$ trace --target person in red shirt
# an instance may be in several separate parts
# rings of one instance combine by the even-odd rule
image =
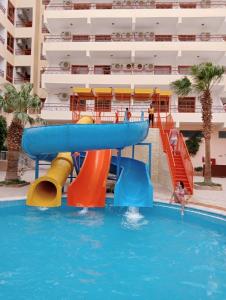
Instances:
[[[125,120],[128,121],[130,121],[130,119],[132,115],[128,108],[126,108],[125,116]]]
[[[119,123],[119,112],[117,110],[115,113],[115,123]]]

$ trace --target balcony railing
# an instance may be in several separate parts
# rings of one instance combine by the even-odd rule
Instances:
[[[171,105],[171,112],[174,113],[201,113],[202,111],[202,110],[201,106],[196,106],[194,109],[194,111],[191,111],[191,106],[187,105],[181,105],[179,106],[175,105]],[[225,113],[225,109],[224,109],[223,105],[213,105],[212,108],[212,112],[215,113]]]
[[[125,112],[125,107],[129,106],[130,110],[133,114],[139,114],[144,111],[144,117],[147,118],[148,116],[148,108],[150,104],[150,101],[146,101],[146,104],[139,104],[129,105],[129,101],[122,101],[126,103],[123,105],[119,104],[122,103],[119,101],[117,102],[111,102],[110,111],[108,111],[113,113],[113,114],[118,111],[120,113]],[[44,111],[68,111],[68,113],[71,109],[69,104],[53,103],[47,103],[49,102],[45,103],[42,109]],[[224,111],[223,105],[214,105],[212,108],[212,112],[215,113],[222,113],[226,114],[225,109]],[[89,112],[96,111],[95,107],[95,103],[87,105],[86,104],[86,109],[85,111]],[[169,110],[173,113],[180,113],[179,108],[179,107],[175,105],[171,105]],[[201,113],[202,111],[200,106],[199,106],[194,110],[196,111],[192,112],[188,111],[188,113]]]
[[[31,55],[31,49],[16,49],[15,54],[18,55]]]
[[[7,50],[13,54],[14,52],[13,46],[12,48],[11,45],[7,45]]]
[[[180,66],[176,67],[168,66],[154,66],[150,64],[145,65],[141,65],[143,69],[135,69],[132,64],[127,64],[124,69],[123,67],[119,70],[115,70],[112,66],[108,66],[107,72],[104,70],[107,70],[103,68],[102,71],[98,68],[97,70],[95,66],[94,66],[89,67],[89,66],[81,70],[76,66],[72,66],[67,69],[66,70],[60,67],[46,67],[42,69],[43,73],[48,74],[73,74],[84,75],[88,74],[101,75],[117,75],[122,74],[129,75],[127,74],[142,75],[146,74],[159,75],[189,75],[190,73],[190,67],[188,66]]]
[[[15,77],[13,81],[15,85],[16,84],[20,84],[29,83],[30,81],[30,77],[25,78],[21,77],[16,77],[16,79]]]
[[[0,44],[1,42],[4,46],[5,40],[0,34]]]
[[[137,1],[128,0],[122,1],[117,1],[117,0],[110,3],[79,3],[59,4],[49,3],[49,1],[43,1],[44,6],[45,4],[45,9],[50,10],[79,10],[102,9],[176,9],[195,9],[218,8],[222,8],[226,6],[226,1],[217,1],[203,0],[196,2],[190,2],[170,1],[172,2],[166,1],[160,2],[152,0],[148,1],[139,0]]]
[[[16,27],[32,27],[32,21],[28,21],[30,20],[26,21],[17,21],[16,23]]]
[[[129,32],[121,33],[117,32],[119,33],[115,33],[107,35],[69,35],[71,34],[65,35],[66,34],[58,35],[47,35],[43,38],[47,42],[126,42],[130,41],[143,42],[207,42],[211,41],[215,42],[219,41],[226,42],[226,35],[211,35],[208,33],[202,33],[198,35],[156,35],[151,32],[139,32],[135,33]]]
[[[0,3],[0,9],[5,15],[6,10],[4,6]]]
[[[11,23],[14,24],[14,16],[8,15],[8,18]]]
[[[2,70],[0,70],[0,77],[4,77],[4,71]]]

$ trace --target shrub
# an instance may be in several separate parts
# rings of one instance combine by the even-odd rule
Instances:
[[[203,167],[201,166],[197,166],[199,167],[195,167],[194,170],[198,172],[199,172],[203,171]]]
[[[6,119],[2,116],[0,116],[0,151],[4,150],[4,145],[7,135],[7,124]]]
[[[195,135],[186,140],[186,145],[188,149],[189,154],[193,156],[195,156],[198,151],[200,146],[201,138],[199,135],[200,134],[195,134]]]

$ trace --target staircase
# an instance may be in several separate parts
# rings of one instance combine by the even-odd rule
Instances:
[[[184,167],[182,158],[180,154],[176,154],[175,156],[174,154],[175,170],[175,182],[182,181],[184,182],[185,187],[189,194],[192,194],[193,192],[189,183],[187,175]]]
[[[174,154],[170,145],[169,139],[169,135],[170,129],[174,128],[174,122],[171,115],[169,115],[163,118],[158,113],[157,122],[157,127],[159,128],[164,152],[166,153],[169,165],[173,185],[175,188],[177,181],[183,181],[186,189],[189,194],[193,194],[193,168],[191,160],[182,134],[180,134],[178,141],[176,154]]]

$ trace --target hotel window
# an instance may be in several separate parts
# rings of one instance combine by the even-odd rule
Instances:
[[[157,100],[153,99],[152,102],[152,104],[155,110],[155,112],[169,112],[169,96],[159,96],[161,97]]]
[[[6,75],[6,80],[12,83],[13,81],[13,66],[9,63],[7,61],[7,65],[6,72],[7,70]]]
[[[179,97],[178,100],[178,112],[186,112],[188,113],[195,112],[195,97]]]
[[[70,98],[70,111],[86,111],[86,99],[81,99],[77,96],[75,95],[71,95]]]
[[[12,24],[14,24],[15,18],[15,8],[9,0],[8,5],[8,18]]]
[[[226,139],[226,131],[219,131],[218,133],[218,137],[222,139]]]
[[[7,33],[7,47],[8,51],[11,51],[9,52],[14,53],[14,38],[8,31]]]

